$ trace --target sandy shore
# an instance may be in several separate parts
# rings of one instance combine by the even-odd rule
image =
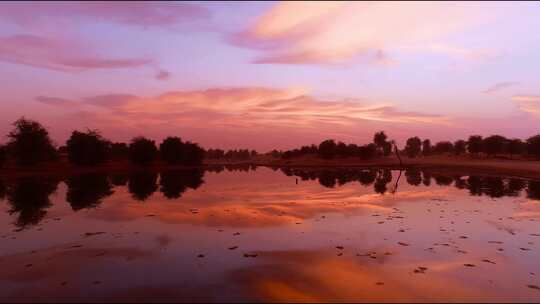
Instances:
[[[413,158],[402,157],[403,164],[395,157],[380,158],[368,161],[355,158],[345,158],[326,160],[315,157],[307,156],[288,160],[259,157],[255,159],[243,161],[220,161],[212,160],[206,161],[202,167],[246,165],[281,167],[302,167],[314,169],[319,168],[371,168],[408,169],[412,168],[425,169],[445,173],[476,174],[506,176],[540,179],[540,161],[516,159],[479,159],[466,156],[440,156]],[[100,166],[88,167],[75,166],[64,160],[58,162],[42,164],[32,167],[7,166],[0,169],[0,177],[12,177],[41,175],[46,176],[67,176],[77,174],[97,172],[114,173],[123,173],[140,170],[154,170],[158,171],[167,170],[187,169],[195,167],[171,166],[161,162],[157,162],[148,166],[135,166],[126,161],[112,161]]]

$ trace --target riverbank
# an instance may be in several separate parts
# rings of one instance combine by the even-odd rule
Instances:
[[[398,170],[403,169],[426,169],[442,173],[478,174],[540,179],[540,161],[520,159],[481,159],[468,156],[438,156],[411,158],[402,157],[402,165],[396,157],[387,157],[370,160],[364,160],[357,158],[345,158],[326,160],[313,156],[307,156],[285,160],[281,159],[260,157],[250,160],[238,161],[208,160],[200,167],[172,166],[162,162],[157,162],[147,166],[135,166],[126,161],[112,161],[102,165],[87,167],[71,165],[67,160],[42,164],[31,167],[22,167],[11,165],[0,169],[0,177],[11,178],[26,176],[54,176],[61,177],[79,174],[92,173],[128,173],[132,171],[149,170],[159,171],[217,167],[222,166],[257,166],[280,167],[294,167],[310,169],[351,168],[385,168]]]

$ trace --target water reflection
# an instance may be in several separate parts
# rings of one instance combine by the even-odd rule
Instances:
[[[91,174],[87,174],[70,177],[65,181],[68,188],[66,195],[66,200],[71,206],[74,211],[76,211],[85,208],[94,208],[100,204],[104,198],[111,195],[113,186],[106,175],[93,173]]]
[[[9,214],[16,214],[15,226],[22,228],[26,228],[28,226],[37,224],[43,219],[46,214],[46,209],[50,207],[51,203],[49,196],[56,191],[59,182],[56,180],[33,177],[23,177],[25,178],[20,178],[7,185],[6,192],[6,197],[10,207],[8,211]]]
[[[189,189],[196,189],[204,183],[203,178],[204,174],[204,170],[194,169],[192,170],[185,170],[165,171],[160,174],[160,190],[166,198],[171,199],[177,199],[181,197],[182,193]]]
[[[135,200],[144,201],[150,197],[158,188],[157,184],[158,174],[157,172],[147,171],[136,171],[129,175],[128,185],[128,189],[132,196]]]

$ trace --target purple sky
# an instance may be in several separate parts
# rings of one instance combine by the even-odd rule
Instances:
[[[60,145],[74,129],[97,128],[109,139],[125,141],[138,134],[159,140],[170,134],[201,143],[205,147],[243,147],[264,150],[314,143],[329,138],[360,143],[370,141],[374,131],[383,130],[400,143],[413,134],[434,140],[454,140],[474,133],[489,135],[494,133],[523,138],[540,131],[540,30],[540,2],[429,3],[307,2],[204,2],[137,2],[133,3],[95,2],[1,2],[0,10],[0,132],[6,135],[12,122],[22,115],[43,122]]]

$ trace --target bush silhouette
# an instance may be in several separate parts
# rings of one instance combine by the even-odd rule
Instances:
[[[417,137],[410,137],[406,142],[405,151],[408,157],[414,158],[420,154],[422,145],[422,141]]]
[[[507,151],[510,155],[510,157],[517,154],[518,155],[524,153],[526,149],[526,145],[525,144],[522,140],[518,139],[512,139],[507,141]]]
[[[129,156],[129,146],[125,143],[112,143],[110,146],[109,154],[109,158],[112,159],[116,160],[123,159],[127,159]]]
[[[38,122],[26,119],[23,117],[13,123],[14,129],[8,134],[9,140],[8,147],[19,165],[34,165],[40,162],[52,160],[57,158],[57,152],[50,138],[47,130]]]
[[[429,139],[425,139],[422,143],[422,154],[425,156],[431,155],[432,154],[432,150],[431,141]]]
[[[505,146],[507,140],[505,137],[498,135],[493,135],[484,139],[483,142],[485,153],[489,155],[495,155],[504,152]]]
[[[539,158],[540,156],[540,134],[528,138],[526,142],[526,149],[528,154],[537,158]]]
[[[135,137],[129,146],[129,154],[131,162],[135,164],[142,165],[147,165],[154,161],[157,157],[158,151],[154,141],[147,139],[143,137]]]
[[[170,164],[178,164],[182,163],[183,159],[184,149],[184,144],[179,137],[168,137],[164,139],[159,148],[161,157],[162,160]]]
[[[87,174],[69,177],[65,182],[68,188],[66,195],[66,200],[71,206],[74,211],[86,208],[95,208],[100,205],[103,199],[113,194],[112,185],[106,175],[95,173]]]
[[[322,142],[321,142],[318,148],[318,152],[319,156],[325,159],[330,159],[334,158],[336,154],[336,150],[337,146],[334,140],[326,140]]]
[[[69,161],[78,165],[95,165],[103,163],[107,160],[110,145],[96,130],[89,130],[86,132],[73,131],[71,136],[66,143]]]
[[[457,140],[454,144],[454,153],[457,155],[465,154],[466,152],[467,147],[467,143],[463,140]]]
[[[157,183],[158,175],[156,172],[146,171],[137,171],[130,174],[128,184],[128,190],[129,192],[135,200],[144,201],[150,197],[158,188]]]
[[[473,154],[477,154],[485,151],[484,150],[483,140],[482,136],[476,135],[474,135],[469,137],[467,144],[469,152]]]
[[[0,168],[4,166],[4,165],[7,160],[7,148],[4,146],[0,146]]]
[[[434,146],[433,151],[438,154],[448,153],[452,152],[454,148],[452,143],[448,141],[442,141],[444,142],[439,142]]]

